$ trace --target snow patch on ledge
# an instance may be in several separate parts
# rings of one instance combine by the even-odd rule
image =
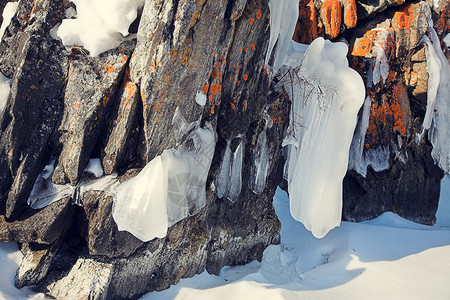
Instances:
[[[57,30],[57,35],[62,41],[65,46],[82,46],[88,50],[91,56],[97,56],[103,52],[116,47],[124,41],[124,37],[128,35],[128,29],[137,16],[138,9],[142,8],[144,0],[71,0],[76,6],[76,17],[64,19]],[[73,17],[73,13],[68,12],[65,17]]]
[[[303,59],[299,61],[298,65],[288,70],[291,76],[284,76],[280,83],[283,84],[292,101],[290,123],[284,145],[289,144],[287,175],[291,214],[318,238],[325,236],[329,231],[340,224],[342,209],[342,181],[347,171],[349,150],[357,120],[357,114],[365,99],[365,87],[362,79],[356,71],[348,67],[347,55],[348,47],[343,43],[333,43],[322,38],[315,39],[304,53]]]

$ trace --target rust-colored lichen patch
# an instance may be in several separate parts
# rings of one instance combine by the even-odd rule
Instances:
[[[211,86],[211,93],[212,95],[216,95],[220,93],[222,88],[222,84],[220,83],[216,83]]]
[[[259,9],[256,13],[256,17],[258,20],[261,19],[262,15],[261,9],[260,11]]]
[[[248,78],[248,73],[246,73],[243,75],[243,79],[246,81]]]
[[[319,36],[319,30],[317,16],[317,12],[315,8],[313,0],[299,0],[299,16],[294,33],[293,38],[294,41],[301,43],[309,44],[315,39]]]
[[[204,84],[202,87],[202,91],[206,94],[208,93],[209,85],[208,84]]]
[[[250,19],[250,24],[253,25],[255,21],[255,19],[253,18]]]
[[[413,8],[412,5],[407,5],[407,6],[400,10],[396,12],[395,11],[393,25],[398,29],[409,30],[411,26],[416,18],[416,17],[413,12]]]
[[[391,130],[400,134],[405,138],[407,134],[408,122],[408,117],[409,113],[407,103],[409,102],[406,89],[399,83],[393,86],[392,92],[389,96],[389,98],[386,97],[385,101],[372,103],[369,122],[366,138],[370,144],[370,142],[376,143],[378,133],[388,130]]]
[[[252,44],[250,44],[250,48],[253,50],[255,50],[255,46],[252,42]]]
[[[338,36],[340,31],[341,21],[342,18],[341,13],[341,5],[339,0],[325,0],[320,11],[320,15],[325,28],[325,32],[330,38],[334,38]]]
[[[106,69],[106,73],[109,74],[113,72],[114,72],[115,68],[115,67],[112,63],[108,63],[105,67]]]
[[[357,10],[356,1],[354,0],[341,0],[343,4],[344,8],[344,23],[348,28],[352,28],[356,26],[357,22]]]

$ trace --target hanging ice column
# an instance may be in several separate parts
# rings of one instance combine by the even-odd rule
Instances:
[[[212,126],[207,122],[204,128],[200,127],[200,120],[189,124],[184,119],[177,109],[173,121],[179,123],[180,130],[178,136],[180,138],[185,137],[178,149],[165,150],[161,155],[156,157],[146,165],[138,175],[118,187],[114,201],[113,217],[119,229],[128,231],[143,241],[148,241],[156,237],[160,238],[166,236],[168,227],[188,216],[197,213],[206,204],[205,187],[215,147],[215,135]],[[202,99],[197,97],[197,102]]]
[[[422,127],[422,132],[420,137],[422,137],[426,130],[429,130],[428,135],[429,139],[433,146],[432,155],[435,162],[448,174],[450,173],[450,81],[450,66],[441,49],[439,40],[431,22],[429,25],[430,40],[427,36],[424,36],[424,42],[426,46],[426,51],[427,69],[429,76],[428,81],[427,98],[427,108]]]
[[[282,82],[292,101],[291,118],[285,143],[290,145],[287,174],[291,213],[294,218],[302,223],[318,238],[325,236],[329,231],[340,224],[342,208],[342,182],[347,170],[349,150],[356,124],[358,112],[364,101],[365,95],[365,88],[361,77],[356,71],[348,67],[347,55],[348,47],[342,43],[332,43],[321,38],[317,38],[307,49],[298,66],[289,70],[291,76],[284,76]]]

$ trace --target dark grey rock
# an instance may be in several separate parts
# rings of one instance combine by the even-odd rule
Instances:
[[[70,197],[67,197],[51,204],[40,210],[29,209],[22,215],[20,219],[9,223],[4,217],[0,215],[0,242],[11,242],[16,241],[22,243],[28,243],[51,244],[61,237],[68,229],[71,225],[74,211],[74,207]]]

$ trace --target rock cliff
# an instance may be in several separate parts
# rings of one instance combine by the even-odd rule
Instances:
[[[129,30],[131,34],[117,47],[93,57],[83,46],[66,47],[55,35],[56,28],[75,6],[67,0],[21,0],[0,44],[0,72],[11,79],[10,92],[0,118],[0,242],[19,242],[24,256],[16,277],[16,287],[31,286],[55,298],[100,299],[136,298],[149,291],[160,290],[203,271],[218,274],[223,266],[243,264],[262,257],[263,250],[270,244],[279,244],[280,225],[272,205],[275,190],[283,181],[283,171],[286,158],[282,143],[289,121],[291,102],[286,91],[278,87],[279,76],[272,77],[265,62],[270,35],[270,1],[244,0],[146,0]],[[348,43],[350,66],[359,72],[366,86],[367,99],[359,114],[359,121],[355,134],[360,130],[360,139],[352,143],[349,171],[344,180],[343,220],[359,221],[373,218],[385,211],[393,211],[409,219],[427,224],[434,224],[443,171],[431,156],[433,147],[426,134],[419,138],[426,112],[429,74],[423,37],[430,34],[429,20],[434,20],[434,27],[441,42],[450,31],[450,3],[443,0],[430,2],[406,1],[331,0],[317,1],[299,0],[299,20],[292,40],[308,44],[318,37]],[[126,231],[120,231],[113,217],[116,187],[136,176],[148,163],[168,150],[190,146],[193,128],[212,128],[215,140],[214,154],[207,172],[205,205],[168,228],[166,236],[144,242]],[[100,161],[102,172],[95,175],[88,165]],[[267,176],[258,177],[262,166],[267,168]],[[7,1],[0,1],[0,16]],[[450,51],[441,44],[448,59]]]

